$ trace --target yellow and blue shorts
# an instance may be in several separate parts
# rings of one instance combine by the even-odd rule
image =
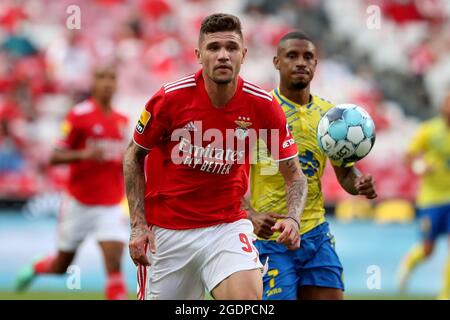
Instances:
[[[421,229],[422,237],[425,240],[435,241],[440,235],[450,234],[450,204],[441,205],[430,207],[426,207],[419,209],[418,214]]]
[[[298,293],[302,286],[313,286],[339,289],[344,291],[343,276],[343,268],[334,247],[334,237],[330,234],[328,222],[325,222],[302,235],[300,248],[296,250],[288,250],[285,246],[274,241],[260,240],[256,240],[254,243],[260,254],[260,261],[264,263],[268,256],[268,270],[263,279],[264,287],[263,300],[296,300]]]

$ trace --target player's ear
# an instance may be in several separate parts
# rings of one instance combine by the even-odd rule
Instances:
[[[273,59],[273,64],[276,70],[277,70],[281,69],[279,67],[279,60],[278,56],[274,56]]]
[[[244,46],[242,60],[241,64],[243,64],[244,61],[247,53],[248,51],[249,50],[245,47]]]
[[[195,48],[195,53],[197,60],[199,64],[202,64],[201,57],[200,49],[199,48]]]

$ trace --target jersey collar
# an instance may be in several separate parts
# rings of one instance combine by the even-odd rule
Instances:
[[[296,109],[298,107],[307,107],[307,108],[311,105],[315,103],[315,96],[310,94],[310,102],[306,104],[302,105],[298,104],[299,103],[294,102],[283,95],[281,93],[279,89],[279,87],[276,87],[274,91],[276,97],[283,103],[280,104],[284,104],[286,105],[292,109]]]

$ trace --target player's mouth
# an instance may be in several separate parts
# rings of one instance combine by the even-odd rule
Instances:
[[[228,70],[232,71],[232,67],[228,65],[219,65],[215,67],[214,70]]]
[[[305,76],[306,74],[306,76],[310,74],[309,71],[305,70],[296,70],[291,73],[294,75],[301,75]]]

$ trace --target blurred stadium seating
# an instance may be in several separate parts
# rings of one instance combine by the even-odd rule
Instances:
[[[313,88],[314,92],[336,103],[351,102],[363,105],[375,119],[377,130],[377,141],[371,155],[360,164],[377,178],[381,199],[394,198],[413,199],[417,184],[415,178],[402,164],[402,156],[406,144],[419,119],[427,118],[434,114],[446,84],[450,82],[450,54],[449,25],[450,2],[441,0],[407,1],[367,0],[363,1],[285,0],[210,1],[194,0],[137,0],[17,1],[7,0],[0,3],[0,199],[23,199],[44,192],[59,190],[64,183],[65,169],[48,167],[47,158],[58,133],[59,123],[69,108],[89,93],[89,72],[97,63],[115,63],[119,71],[119,88],[115,104],[134,119],[145,101],[163,83],[192,72],[198,68],[193,52],[201,18],[212,12],[222,11],[237,13],[243,21],[249,56],[243,67],[243,75],[270,90],[278,82],[271,61],[277,39],[285,32],[294,28],[301,28],[315,39],[320,49],[321,59]],[[332,203],[347,198],[327,168],[323,185],[326,197]],[[362,28],[367,18],[366,7],[371,4],[378,5],[383,11],[382,30]],[[67,8],[72,3],[81,8],[81,30],[66,29]]]
[[[444,0],[404,1],[367,0],[363,1],[278,0],[218,1],[139,0],[19,1],[8,1],[0,3],[0,173],[0,198],[26,198],[41,193],[60,189],[64,181],[65,169],[47,167],[47,157],[58,134],[59,123],[69,108],[88,94],[90,69],[98,63],[115,63],[119,70],[119,89],[115,104],[133,118],[146,100],[161,84],[196,70],[198,66],[192,53],[201,18],[213,11],[237,12],[243,21],[249,56],[243,68],[243,75],[270,90],[277,82],[271,61],[277,39],[286,31],[296,28],[304,30],[315,39],[320,49],[321,59],[313,88],[314,92],[336,103],[351,102],[363,105],[375,119],[377,130],[377,142],[370,156],[361,163],[362,167],[373,173],[377,180],[381,199],[396,198],[413,199],[417,184],[414,176],[401,164],[404,148],[418,120],[434,114],[446,85],[450,82],[449,62],[450,42],[448,37],[450,4]],[[328,167],[323,185],[327,200],[334,203],[347,198]],[[383,9],[382,30],[361,28],[367,18],[366,7],[373,3]],[[73,3],[81,7],[81,30],[68,30],[65,23],[68,16],[65,9]]]
[[[413,214],[411,205],[418,185],[417,177],[403,165],[403,155],[407,144],[419,121],[434,116],[446,90],[450,84],[450,0],[127,0],[0,0],[0,204],[11,201],[29,201],[25,216],[17,215],[19,211],[3,210],[0,220],[0,255],[12,263],[0,265],[0,289],[12,289],[12,277],[18,266],[29,260],[32,254],[53,248],[54,221],[28,219],[52,214],[59,202],[56,196],[63,188],[68,168],[48,166],[48,158],[58,136],[60,123],[69,109],[89,94],[90,72],[95,65],[106,63],[116,64],[120,82],[114,104],[135,121],[146,100],[163,84],[196,71],[199,66],[193,54],[202,17],[214,12],[227,12],[237,14],[243,22],[245,40],[250,52],[242,69],[243,76],[270,91],[279,81],[271,62],[277,41],[284,33],[293,29],[302,29],[316,41],[320,54],[320,61],[312,87],[314,93],[335,103],[354,103],[365,107],[376,121],[377,139],[371,154],[359,164],[360,168],[373,174],[377,183],[380,204],[349,197],[339,185],[330,166],[326,168],[322,186],[328,204],[336,208],[337,221],[331,219],[338,244],[338,250],[349,276],[346,281],[350,291],[369,294],[365,284],[367,266],[373,263],[384,268],[387,290],[394,293],[394,272],[400,256],[415,240],[416,233],[413,225],[374,226],[368,219],[380,222],[410,222]],[[441,243],[437,259],[419,272],[423,276],[412,285],[415,293],[434,294],[438,285],[435,275],[440,272],[446,249]],[[87,267],[87,290],[101,290],[99,262],[92,244],[87,243],[87,254],[80,263]],[[66,26],[69,5],[78,5],[81,10],[81,29],[69,30]],[[366,27],[372,4],[381,9],[381,29]],[[36,290],[59,289],[60,279],[49,285],[37,284]],[[126,256],[128,281],[134,281],[134,267]],[[17,253],[17,246],[4,245],[13,242],[25,249]],[[28,240],[37,234],[44,235],[35,242]],[[356,219],[362,220],[352,224],[343,223]],[[400,240],[392,245],[393,238]]]

